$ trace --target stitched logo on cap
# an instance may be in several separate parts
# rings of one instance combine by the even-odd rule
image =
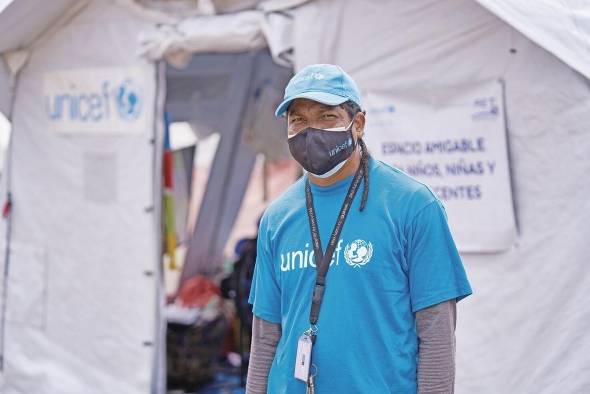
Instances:
[[[310,80],[321,80],[325,78],[325,75],[321,73],[316,72],[312,72],[312,73],[306,75],[302,75],[301,77],[297,79],[296,83],[299,83]]]

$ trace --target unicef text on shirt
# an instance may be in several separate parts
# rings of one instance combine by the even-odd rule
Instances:
[[[121,83],[113,84],[109,81],[102,82],[100,91],[88,92],[79,91],[75,84],[70,85],[70,92],[51,95],[45,95],[45,110],[49,118],[56,122],[65,121],[89,123],[97,123],[111,119],[114,107],[118,118],[131,122],[139,117],[142,105],[141,92],[131,79],[125,79]]]

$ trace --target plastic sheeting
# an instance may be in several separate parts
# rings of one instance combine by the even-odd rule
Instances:
[[[157,334],[159,247],[159,218],[154,197],[157,193],[155,169],[154,116],[156,88],[155,65],[134,56],[136,32],[146,25],[108,2],[96,1],[66,25],[57,29],[32,50],[28,62],[19,75],[12,124],[11,159],[1,181],[0,196],[5,199],[8,179],[10,179],[13,202],[5,341],[5,365],[0,377],[0,391],[5,394],[28,393],[146,393],[150,391],[155,374],[156,348],[160,349]],[[130,77],[138,81],[139,98],[148,118],[147,127],[142,133],[111,135],[64,135],[51,132],[44,106],[43,87],[44,76],[54,71],[79,70],[99,67],[131,67],[141,71]],[[2,221],[0,236],[4,249],[6,221]],[[121,103],[113,99],[111,116]]]
[[[297,68],[316,62],[337,63],[351,73],[364,92],[394,92],[404,88],[447,87],[494,78],[504,79],[510,163],[519,238],[507,253],[462,255],[475,294],[458,305],[456,393],[586,393],[590,391],[590,341],[586,340],[590,327],[590,305],[587,301],[587,290],[590,286],[590,268],[588,264],[590,227],[590,184],[587,180],[590,164],[587,153],[590,149],[590,94],[588,80],[478,4],[469,0],[361,2],[350,0],[337,2],[319,0],[297,9],[294,30]]]

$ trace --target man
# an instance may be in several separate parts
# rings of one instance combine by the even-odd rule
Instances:
[[[286,115],[290,153],[308,172],[266,209],[260,224],[257,249],[258,254],[250,298],[255,314],[247,393],[301,393],[310,392],[332,394],[355,393],[452,393],[454,384],[454,352],[455,302],[472,293],[460,258],[449,230],[443,205],[428,187],[397,169],[371,158],[363,140],[365,114],[361,109],[360,93],[354,81],[338,66],[321,64],[306,67],[294,76],[286,87],[284,99],[275,112],[277,116]]]

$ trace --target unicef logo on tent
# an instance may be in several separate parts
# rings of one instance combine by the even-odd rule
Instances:
[[[344,252],[344,256],[347,263],[353,267],[358,268],[367,264],[370,260],[372,256],[373,252],[373,247],[371,242],[367,242],[363,240],[359,239],[346,245]]]
[[[117,110],[120,117],[125,120],[133,120],[138,118],[142,108],[141,94],[139,88],[129,79],[127,79],[121,83],[117,90],[116,97]]]
[[[143,110],[145,103],[144,89],[141,83],[142,70],[138,68],[94,68],[96,69],[63,70],[47,73],[44,77],[43,96],[45,111],[52,130],[65,133],[120,133],[141,132],[145,130],[145,118]]]

